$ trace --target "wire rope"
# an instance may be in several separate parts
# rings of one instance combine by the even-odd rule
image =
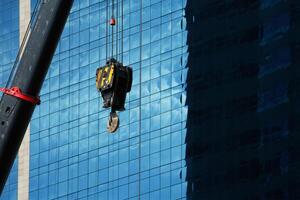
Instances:
[[[112,37],[111,40],[112,38],[112,43],[111,47],[112,45],[111,54],[111,58],[115,57],[114,56],[114,27],[113,24],[111,29],[112,31],[112,35],[111,33]],[[112,8],[111,19],[116,19],[114,17],[114,13],[115,9],[114,0],[112,0]]]
[[[124,44],[124,0],[122,0],[121,5],[121,10],[122,8],[121,13],[122,19],[121,24],[122,22],[121,29],[121,61],[123,64],[123,56],[124,48],[123,50]]]
[[[108,59],[108,46],[109,37],[108,33],[109,35],[108,24],[109,18],[108,20],[109,14],[108,16],[109,4],[109,0],[107,0],[106,3],[106,17],[105,21],[106,27],[105,25],[106,29],[106,54],[105,58],[106,56],[106,62]]]
[[[116,58],[118,61],[119,55],[119,0],[117,0],[116,7]]]

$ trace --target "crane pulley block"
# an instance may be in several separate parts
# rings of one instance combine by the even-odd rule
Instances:
[[[132,68],[125,66],[121,63],[114,59],[110,59],[105,66],[98,68],[96,72],[96,86],[98,90],[101,94],[103,99],[103,107],[106,108],[112,107],[112,111],[122,111],[125,109],[124,107],[127,93],[130,92],[132,83]]]
[[[103,99],[103,108],[111,108],[111,111],[107,125],[107,131],[111,133],[115,132],[119,126],[119,118],[116,111],[121,111],[125,110],[125,106],[124,108],[127,93],[130,92],[132,83],[132,69],[129,67],[123,65],[123,64],[112,58],[107,62],[105,66],[98,68],[96,72],[96,89],[100,92]]]

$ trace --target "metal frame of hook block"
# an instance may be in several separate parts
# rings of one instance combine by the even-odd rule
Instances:
[[[132,69],[115,60],[116,59],[110,59],[105,66],[97,69],[96,76],[96,86],[98,90],[101,94],[103,99],[103,107],[106,108],[112,107],[112,112],[118,111],[122,111],[125,109],[124,104],[125,106],[126,94],[131,91],[132,79]]]

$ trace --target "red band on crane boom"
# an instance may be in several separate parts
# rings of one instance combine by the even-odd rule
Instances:
[[[9,89],[7,88],[0,88],[0,91],[7,95],[13,96],[15,97],[31,103],[35,105],[39,105],[40,103],[40,99],[39,97],[35,97],[28,95],[24,94],[19,87],[13,87]]]

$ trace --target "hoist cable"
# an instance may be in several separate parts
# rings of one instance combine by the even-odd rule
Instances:
[[[121,3],[121,19],[122,17],[121,24],[122,22],[121,29],[121,61],[123,64],[123,60],[124,44],[124,0],[122,0]]]
[[[116,4],[115,2],[116,1],[112,0],[111,1],[107,0],[106,3],[106,59],[107,61],[109,57],[113,58],[115,55],[117,60],[120,59],[122,63],[124,59],[123,55],[124,49],[124,0],[117,0]],[[116,26],[116,31],[114,31],[114,26]],[[111,28],[108,28],[110,24]],[[115,41],[116,39],[116,43],[114,43]],[[117,8],[114,7],[117,6]]]
[[[116,34],[117,32],[116,39],[116,56],[118,61],[119,55],[119,0],[117,0],[117,6],[116,4],[117,8],[117,9],[116,13],[117,11],[116,18],[117,23],[116,26],[117,24],[116,29]]]
[[[109,39],[108,32],[108,23],[109,19],[108,21],[109,16],[108,14],[109,2],[108,4],[109,0],[107,0],[106,3],[106,17],[105,21],[106,27],[106,39],[105,37],[106,41],[106,54],[105,58],[106,56],[106,62],[108,58],[108,43]]]
[[[114,56],[114,27],[112,24],[112,46],[111,53],[112,51],[111,58],[115,57]],[[114,19],[114,0],[112,0],[112,14],[111,17],[112,15],[111,19]]]

